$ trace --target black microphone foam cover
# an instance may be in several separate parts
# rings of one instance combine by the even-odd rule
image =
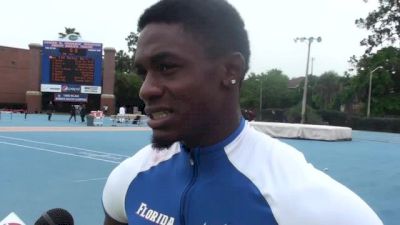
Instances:
[[[74,221],[72,216],[67,210],[60,208],[56,208],[52,209],[47,211],[48,212],[43,213],[41,217],[36,221],[34,225],[74,225]]]

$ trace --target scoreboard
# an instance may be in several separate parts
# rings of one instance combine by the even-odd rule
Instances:
[[[50,57],[50,83],[62,83],[71,84],[92,85],[94,82],[94,63],[93,59],[81,57],[61,56],[56,57]]]
[[[85,94],[101,94],[102,78],[102,44],[100,43],[57,41],[43,41],[42,56],[42,68],[41,91],[44,92],[57,92],[74,93],[74,95]]]

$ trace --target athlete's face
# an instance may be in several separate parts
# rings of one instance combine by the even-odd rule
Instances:
[[[153,147],[164,148],[177,141],[182,141],[190,147],[202,144],[213,135],[211,131],[212,123],[221,104],[221,91],[218,60],[212,60],[208,58],[202,45],[178,24],[156,24],[148,24],[141,33],[139,38],[134,62],[138,73],[142,77],[143,82],[139,95],[146,105],[145,111],[149,118],[148,125],[153,129]]]

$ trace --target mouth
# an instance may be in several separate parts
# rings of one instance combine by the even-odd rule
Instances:
[[[151,109],[153,110],[149,110],[145,113],[147,114],[149,118],[148,125],[153,129],[158,129],[165,128],[171,119],[173,114],[171,110],[163,109]]]
[[[157,111],[159,112],[154,112],[149,114],[150,119],[155,120],[160,120],[165,118],[169,116],[170,114],[170,112],[168,111]]]

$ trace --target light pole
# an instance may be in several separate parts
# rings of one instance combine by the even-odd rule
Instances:
[[[384,66],[379,66],[377,67],[370,72],[369,77],[369,87],[368,96],[367,111],[367,118],[369,118],[370,114],[370,110],[371,94],[372,80],[372,76],[375,71],[379,69],[382,69],[383,67]]]
[[[308,46],[307,57],[307,61],[305,77],[303,92],[302,104],[301,119],[301,121],[302,125],[305,121],[306,106],[307,96],[308,75],[310,53],[311,43],[314,41],[321,42],[323,38],[319,37],[316,38],[312,37],[307,38],[305,37],[298,37],[293,40],[296,42],[298,41],[303,42],[307,42]]]
[[[259,99],[259,103],[260,107],[259,105],[260,111],[259,109],[260,113],[260,121],[262,121],[262,80],[261,76],[259,80],[260,82],[260,91],[259,95],[260,95]]]
[[[313,67],[315,58],[313,56],[311,59],[311,73],[309,74],[314,75],[313,72]]]

